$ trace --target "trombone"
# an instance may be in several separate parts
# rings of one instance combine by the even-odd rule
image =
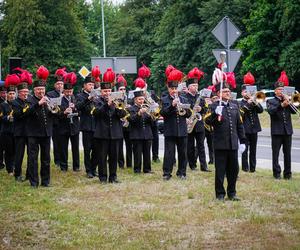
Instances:
[[[290,95],[292,96],[283,94],[284,99],[287,100],[288,100],[289,105],[292,110],[299,116],[300,116],[300,110],[299,112],[298,108],[300,105],[300,93],[295,93],[297,94]]]

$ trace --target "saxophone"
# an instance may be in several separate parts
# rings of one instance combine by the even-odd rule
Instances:
[[[200,103],[201,97],[201,95],[200,94],[196,101],[192,110],[192,114],[187,120],[187,129],[188,133],[192,133],[193,130],[197,122],[197,121],[201,121],[202,119],[202,118],[201,114],[196,111],[196,110]]]

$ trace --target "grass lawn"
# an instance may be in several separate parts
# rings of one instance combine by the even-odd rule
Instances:
[[[289,181],[282,180],[278,181],[274,180],[270,171],[260,170],[253,174],[241,172],[238,182],[237,189],[242,202],[219,202],[214,199],[214,173],[194,172],[188,171],[188,180],[182,181],[174,177],[168,182],[163,182],[161,164],[153,164],[155,173],[151,175],[134,175],[130,169],[118,170],[121,184],[100,184],[98,179],[87,179],[82,171],[78,173],[70,172],[63,174],[56,167],[52,166],[52,187],[34,189],[30,188],[28,183],[16,183],[12,177],[7,175],[4,170],[0,172],[0,249],[137,249],[296,249],[300,249],[300,174],[294,174],[293,179]]]

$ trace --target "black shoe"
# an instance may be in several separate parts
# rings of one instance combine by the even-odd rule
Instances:
[[[240,201],[240,197],[239,199],[236,195],[232,196],[229,196],[228,199],[232,201]]]
[[[61,168],[61,171],[65,173],[67,172],[67,169],[65,168]]]
[[[242,171],[247,172],[249,172],[249,169],[243,168],[242,167]]]
[[[114,179],[109,180],[109,183],[120,183],[120,181],[116,178]]]
[[[201,168],[201,171],[206,172],[213,172],[207,168]]]
[[[186,180],[187,178],[187,177],[183,175],[179,175],[178,178],[181,180]]]
[[[274,175],[274,177],[276,180],[280,180],[281,178],[281,176],[279,175]]]
[[[50,184],[48,183],[44,183],[40,185],[43,187],[50,187]]]
[[[103,184],[107,184],[107,180],[105,179],[100,179],[100,183]]]
[[[167,181],[171,179],[171,176],[169,175],[164,175],[163,178],[163,180]]]
[[[193,171],[198,171],[197,167],[195,166],[189,168]]]
[[[124,169],[124,165],[122,165],[118,167],[121,169]]]
[[[213,161],[209,161],[208,164],[213,164]]]
[[[150,170],[148,171],[144,171],[144,174],[154,174],[154,172]]]
[[[94,178],[94,175],[93,174],[89,172],[88,174],[87,172],[87,178]]]
[[[80,169],[78,168],[72,170],[75,172],[80,172]]]
[[[16,176],[15,179],[17,182],[24,182],[24,180],[22,176]]]
[[[38,188],[38,185],[32,185],[31,183],[31,188],[36,189]]]
[[[224,201],[224,196],[222,195],[220,195],[215,198],[220,201]]]
[[[284,179],[287,180],[291,180],[292,178],[292,176],[290,175],[286,176],[284,176]]]
[[[5,168],[5,164],[0,164],[0,170]]]
[[[98,177],[98,173],[94,171],[95,172],[92,172],[93,177]]]
[[[250,172],[253,173],[257,170],[254,169],[250,169]]]

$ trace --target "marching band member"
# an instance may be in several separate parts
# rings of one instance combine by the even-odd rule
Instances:
[[[93,115],[92,116],[92,111],[95,105],[93,101],[95,97],[91,95],[91,93],[94,87],[94,83],[95,79],[89,74],[84,80],[83,91],[79,93],[76,97],[76,106],[80,114],[80,130],[82,133],[82,140],[84,152],[84,164],[88,179],[89,178],[93,178],[96,174],[96,170],[95,157],[93,147],[93,137],[95,129],[95,123]]]
[[[15,150],[15,169],[14,174],[16,181],[21,182],[28,179],[28,165],[26,171],[26,177],[27,178],[23,179],[22,174],[22,165],[26,146],[28,150],[28,141],[27,136],[26,125],[28,118],[28,113],[29,105],[27,101],[29,93],[29,87],[32,83],[32,76],[27,70],[22,70],[22,72],[20,75],[20,82],[17,86],[18,93],[18,97],[14,100],[12,104],[14,113],[14,128]]]
[[[271,99],[267,100],[267,110],[270,116],[271,120],[271,129],[272,149],[272,153],[273,175],[275,179],[281,179],[281,167],[278,161],[279,153],[281,146],[283,146],[284,162],[284,168],[283,175],[284,179],[291,179],[292,175],[291,168],[291,148],[292,140],[293,128],[291,120],[291,114],[297,113],[291,108],[290,101],[287,96],[283,94],[284,86],[288,86],[289,82],[287,76],[283,70],[280,77],[274,85],[275,89],[275,97]]]
[[[176,175],[181,179],[186,179],[187,149],[187,129],[186,118],[190,117],[191,113],[191,109],[185,109],[181,108],[182,104],[186,104],[187,100],[183,97],[178,95],[177,86],[178,88],[178,83],[182,80],[183,76],[182,72],[176,69],[174,69],[169,73],[167,81],[168,87],[168,94],[162,97],[162,105],[161,114],[164,118],[164,123],[165,149],[164,153],[163,166],[163,179],[168,180],[172,177],[172,173],[175,156],[175,145],[177,146],[178,156],[178,169]]]
[[[33,188],[37,188],[39,186],[38,161],[39,149],[41,152],[41,186],[48,187],[50,183],[50,139],[52,135],[53,127],[53,115],[48,104],[49,100],[45,95],[45,91],[48,75],[49,77],[49,72],[44,66],[40,66],[37,72],[37,77],[38,79],[33,82],[33,96],[31,96],[27,99],[29,106],[28,111],[28,117],[26,125],[26,129],[28,137],[28,175],[30,183]]]
[[[118,183],[117,174],[117,166],[119,143],[120,139],[123,137],[122,124],[120,119],[126,115],[126,111],[121,108],[117,108],[115,104],[110,97],[112,86],[115,80],[115,74],[110,67],[103,75],[103,82],[101,82],[101,96],[98,103],[96,105],[93,114],[96,120],[96,126],[94,135],[95,149],[97,152],[99,167],[98,171],[99,177],[101,183],[106,183],[108,178],[109,183]],[[109,174],[107,171],[107,159],[109,166]]]
[[[227,189],[227,195],[229,199],[235,201],[240,199],[236,195],[236,182],[239,170],[238,161],[238,150],[243,151],[245,147],[245,136],[238,106],[231,102],[230,101],[230,90],[229,85],[225,82],[223,86],[222,92],[220,92],[222,77],[223,72],[216,68],[213,78],[213,82],[215,85],[217,93],[222,102],[216,102],[211,105],[211,113],[206,116],[206,123],[213,126],[214,134],[213,138],[214,140],[215,162],[215,188],[216,198],[223,201],[226,194],[223,183],[225,175],[226,174],[228,184]],[[241,145],[237,144],[239,139]]]
[[[242,170],[246,172],[250,171],[251,172],[255,172],[256,168],[256,158],[257,138],[257,134],[261,131],[261,127],[259,119],[258,114],[263,112],[263,107],[250,96],[246,91],[246,87],[255,83],[255,80],[252,74],[249,71],[244,77],[244,85],[242,85],[242,93],[243,99],[239,102],[242,117],[243,119],[243,124],[245,132],[246,138],[246,148],[242,155]],[[248,158],[248,148],[250,153]]]
[[[152,119],[146,107],[143,107],[145,98],[144,95],[143,90],[135,90],[134,93],[134,105],[129,108],[130,115],[128,119],[130,123],[130,138],[132,142],[133,147],[134,159],[134,173],[141,173],[142,159],[143,157],[143,173],[151,173],[151,157],[150,153],[151,145],[151,141],[153,137],[151,127]],[[142,82],[143,80],[140,78]]]
[[[59,160],[61,148],[60,147],[61,143],[60,138],[58,134],[59,129],[58,124],[58,117],[53,117],[53,129],[52,136],[53,148],[54,162],[57,167],[61,166],[60,165],[60,158]],[[47,96],[51,98],[57,98],[61,96],[62,95],[63,87],[63,78],[66,73],[65,71],[65,67],[63,68],[57,69],[55,73],[56,82],[54,84],[54,90],[47,92]]]
[[[1,104],[2,119],[1,134],[1,138],[4,142],[4,157],[6,169],[9,175],[13,175],[14,169],[15,146],[13,133],[14,129],[14,116],[13,112],[12,103],[15,99],[16,93],[16,85],[20,83],[20,78],[15,74],[7,75],[5,81],[5,85],[7,92],[7,101]]]
[[[129,133],[130,129],[128,125],[128,121],[124,120],[122,121],[123,129],[123,136],[125,141],[126,149],[126,164],[127,168],[132,166],[132,145],[129,137]],[[122,92],[123,94],[124,100],[120,101],[124,101],[125,109],[129,108],[128,107],[126,92],[127,81],[126,80],[122,74],[120,74],[119,76],[118,74],[116,81],[116,85],[117,91]],[[124,168],[125,160],[124,162],[123,143],[123,138],[121,138],[119,144],[119,150],[118,163],[120,168]]]
[[[195,141],[196,139],[197,152],[198,157],[199,155],[200,167],[201,171],[210,172],[207,166],[205,151],[204,142],[205,136],[205,132],[204,125],[202,117],[204,114],[204,109],[205,102],[203,98],[199,95],[198,90],[199,82],[204,73],[197,68],[193,68],[188,74],[187,77],[188,91],[185,95],[193,110],[191,117],[187,120],[188,122],[188,127],[191,131],[188,131],[187,150],[187,154],[189,165],[192,170],[196,170],[197,164],[197,158],[195,152]]]
[[[1,86],[0,87],[0,170],[4,168],[5,167],[4,160],[3,155],[4,157],[4,141],[1,135],[2,120],[3,112],[1,110],[1,104],[6,101],[7,93],[6,89],[3,81],[3,85]]]
[[[76,172],[80,171],[79,141],[79,123],[78,112],[75,106],[75,97],[73,93],[73,88],[76,83],[77,79],[76,74],[73,72],[69,73],[66,73],[64,77],[64,82],[63,95],[61,105],[61,109],[59,115],[58,124],[59,128],[60,128],[58,132],[60,139],[61,144],[60,167],[63,172],[68,171],[68,150],[69,140],[71,141],[72,157],[72,163],[73,171]]]

